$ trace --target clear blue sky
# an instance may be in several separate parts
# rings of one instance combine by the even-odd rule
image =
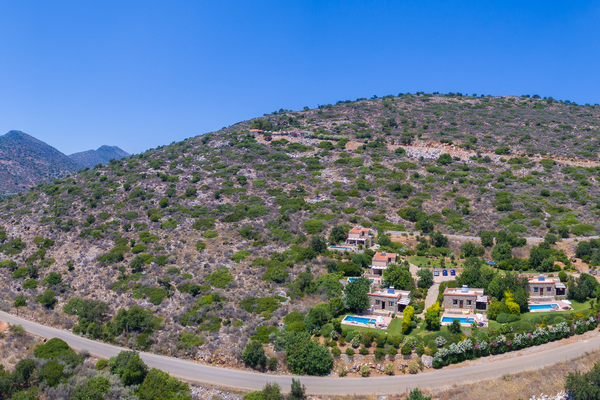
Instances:
[[[214,130],[282,108],[294,109],[361,97],[421,91],[455,92],[500,95],[537,94],[580,103],[600,104],[600,2],[570,1],[308,1],[57,1],[0,1],[0,134],[15,129],[29,133],[68,154],[111,143],[133,153]]]

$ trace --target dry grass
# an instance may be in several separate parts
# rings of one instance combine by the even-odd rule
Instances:
[[[542,393],[547,394],[556,394],[564,389],[565,377],[568,371],[585,371],[590,370],[594,363],[600,360],[600,351],[594,351],[568,361],[559,363],[536,370],[516,374],[506,375],[500,378],[455,387],[432,393],[435,399],[443,400],[468,399],[506,400],[523,398],[528,399],[534,396],[538,396]]]
[[[533,396],[538,396],[542,394],[554,395],[563,390],[567,372],[582,371],[582,372],[590,370],[594,363],[600,361],[600,351],[594,351],[568,361],[559,363],[539,369],[515,374],[508,374],[496,379],[483,381],[430,392],[426,388],[422,389],[423,393],[433,396],[433,400],[463,400],[474,399],[497,400],[506,400],[529,399]],[[309,396],[310,399],[331,400],[379,400],[377,395],[353,395],[351,396],[335,396],[319,397]],[[405,393],[385,397],[389,400],[399,400],[407,398]]]

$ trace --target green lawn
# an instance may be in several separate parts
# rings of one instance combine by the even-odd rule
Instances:
[[[561,311],[539,312],[530,312],[524,313],[520,315],[520,319],[529,321],[535,317],[538,316],[542,318],[547,317],[552,318],[557,316],[566,315],[572,313],[581,312],[590,309],[590,302],[589,300],[585,302],[580,302],[572,301],[571,308],[572,306],[573,310],[567,311]],[[498,322],[490,320],[489,323],[489,329],[499,329],[501,325]]]

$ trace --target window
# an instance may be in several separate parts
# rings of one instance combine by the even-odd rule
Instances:
[[[376,300],[375,303],[377,305],[381,304],[380,303],[380,300]]]
[[[534,292],[538,292],[538,287],[534,287]]]
[[[466,303],[467,305],[471,305],[471,300],[467,300]]]
[[[394,302],[392,301],[390,301],[389,304],[389,306],[394,306]]]
[[[453,299],[453,305],[457,305],[458,303],[457,299]]]

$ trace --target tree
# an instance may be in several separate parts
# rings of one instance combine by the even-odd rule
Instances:
[[[321,345],[311,340],[310,334],[303,332],[290,332],[287,339],[286,354],[287,365],[289,370],[294,374],[302,374],[322,376],[330,372],[333,365],[333,358],[329,351]]]
[[[486,289],[496,274],[494,272],[491,268],[483,268],[483,262],[477,258],[468,258],[463,266],[464,268],[462,273],[457,279],[458,285],[466,285],[470,287],[481,288]]]
[[[564,283],[568,281],[568,274],[564,271],[560,271],[558,274],[558,276],[561,282]]]
[[[316,252],[314,253],[320,254],[324,253],[327,249],[327,245],[325,239],[320,236],[312,236],[310,244],[310,248],[311,248]]]
[[[122,351],[115,357],[111,357],[108,362],[110,372],[120,376],[122,382],[125,386],[138,385],[142,383],[148,373],[148,368],[138,354],[138,353],[131,351]]]
[[[332,228],[329,238],[329,242],[332,244],[336,244],[338,243],[346,240],[346,233],[345,229],[341,226],[336,226]]]
[[[243,353],[242,357],[245,363],[249,366],[255,369],[264,369],[267,360],[264,349],[261,343],[257,341],[252,341],[247,344]]]
[[[105,376],[99,376],[94,378],[88,379],[84,385],[78,386],[75,389],[72,393],[70,399],[73,400],[104,400],[105,396],[109,391],[111,386],[110,382]]]
[[[492,257],[496,262],[508,260],[513,257],[512,256],[512,249],[510,245],[511,244],[504,242],[506,243],[501,243],[496,245],[492,250]]]
[[[600,362],[596,362],[590,371],[583,373],[578,371],[574,372],[569,372],[567,375],[564,387],[569,399],[578,400],[594,400],[600,398]]]
[[[22,294],[19,294],[16,298],[14,302],[14,306],[17,310],[17,317],[18,315],[20,306],[21,307],[27,307],[28,303],[27,305],[26,297]]]
[[[383,270],[383,284],[386,286],[401,290],[411,290],[415,287],[413,278],[410,272],[408,267],[402,265],[394,264],[390,264],[387,269]]]
[[[570,232],[568,227],[563,225],[558,228],[558,232],[561,237],[564,238],[568,238]]]
[[[46,289],[43,294],[36,297],[36,300],[40,303],[45,307],[51,309],[53,309],[57,301],[55,297],[55,292],[52,290]]]
[[[425,268],[421,269],[416,273],[419,278],[418,285],[421,288],[425,288],[430,287],[433,283],[434,278],[433,273],[430,269]]]
[[[489,319],[494,320],[502,313],[507,313],[508,309],[506,305],[500,301],[494,301],[496,302],[492,302],[488,308],[487,315]]]
[[[424,234],[426,234],[433,231],[434,227],[434,224],[427,218],[420,218],[415,225],[415,229],[420,231]]]
[[[488,231],[480,231],[481,244],[485,247],[492,247],[494,244],[494,232]]]
[[[390,246],[392,242],[389,236],[383,234],[378,236],[378,244],[381,246]]]
[[[439,248],[448,246],[448,238],[438,231],[430,233],[430,237],[432,246]]]
[[[301,400],[305,399],[306,386],[302,385],[300,381],[293,378],[292,377],[292,381],[290,393],[288,395],[286,400]]]
[[[452,333],[456,334],[461,332],[461,328],[460,321],[457,319],[453,319],[452,324],[448,326],[448,330]]]
[[[261,392],[262,396],[262,399],[267,400],[284,400],[284,397],[282,393],[281,395],[281,389],[278,383],[267,383],[264,387]]]
[[[304,320],[305,326],[307,331],[313,333],[317,331],[324,325],[328,323],[331,319],[331,314],[329,310],[329,306],[326,302],[312,307],[306,315]]]
[[[370,281],[364,277],[359,277],[361,278],[348,283],[345,288],[343,297],[345,308],[352,312],[359,312],[368,308],[370,303],[369,298],[367,294],[370,289]]]
[[[177,399],[188,400],[192,399],[190,392],[189,385],[171,376],[167,373],[153,367],[148,373],[143,382],[136,393],[140,400]]]
[[[480,246],[476,246],[473,242],[467,242],[462,245],[461,246],[461,251],[462,255],[466,258],[473,257],[480,257],[484,255],[485,253],[485,248]]]
[[[407,400],[431,400],[433,396],[426,396],[422,393],[420,389],[416,388],[411,391],[406,399]]]
[[[444,153],[445,154],[441,154],[438,159],[437,162],[438,165],[447,165],[451,163],[452,163],[452,157],[450,154]]]

